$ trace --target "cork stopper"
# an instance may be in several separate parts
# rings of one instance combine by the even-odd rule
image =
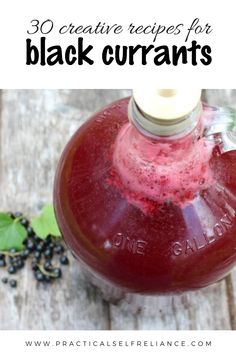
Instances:
[[[188,114],[196,107],[200,100],[201,94],[201,89],[134,89],[133,92],[133,97],[135,102],[140,110],[145,114],[152,118],[162,121],[162,124],[165,124],[165,119],[168,125],[171,121],[175,121],[182,117],[186,116]]]

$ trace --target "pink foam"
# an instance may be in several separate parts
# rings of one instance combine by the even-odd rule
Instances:
[[[147,202],[154,202],[161,204],[166,201],[181,205],[185,204],[190,201],[199,190],[207,188],[212,183],[213,179],[209,163],[212,152],[213,145],[203,139],[198,139],[191,134],[180,139],[172,140],[168,139],[156,140],[141,135],[129,122],[121,128],[114,145],[113,158],[114,171],[113,172],[113,181],[117,187],[121,190],[129,202],[144,210],[147,210]],[[195,141],[193,145],[193,138]]]

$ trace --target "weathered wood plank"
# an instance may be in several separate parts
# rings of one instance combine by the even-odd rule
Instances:
[[[235,328],[235,301],[236,275],[235,270],[227,281],[223,281],[203,290],[178,296],[156,297],[123,294],[109,288],[102,297],[100,290],[90,283],[83,274],[77,262],[71,259],[71,264],[66,279],[49,287],[33,283],[31,271],[24,268],[18,290],[8,290],[0,284],[0,329],[226,329]],[[0,191],[1,209],[22,210],[31,215],[37,212],[42,204],[51,200],[53,180],[56,165],[64,145],[72,134],[90,114],[115,99],[128,95],[129,91],[125,90],[12,90],[2,92],[2,98],[0,124]],[[226,90],[209,90],[204,95],[211,104],[231,104],[236,102],[236,91]],[[104,300],[113,297],[113,303]]]
[[[227,276],[226,281],[226,290],[228,305],[228,310],[229,312],[231,329],[236,330],[236,300],[235,296],[236,292],[236,271],[235,269]]]
[[[116,329],[124,328],[129,330],[132,325],[134,329],[157,329],[161,330],[176,329],[180,330],[205,329],[230,329],[229,317],[227,316],[228,310],[227,300],[225,294],[225,284],[223,280],[222,282],[215,284],[208,288],[198,291],[177,296],[143,297],[137,295],[133,296],[128,295],[118,306],[112,306],[112,327]]]

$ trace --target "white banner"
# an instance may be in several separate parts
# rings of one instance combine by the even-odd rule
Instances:
[[[187,0],[169,1],[147,0],[143,2],[122,0],[117,1],[103,0],[68,0],[64,2],[43,0],[38,1],[26,0],[9,0],[2,3],[0,15],[1,45],[0,68],[0,88],[116,88],[139,87],[145,85],[165,88],[186,85],[194,87],[235,88],[235,60],[236,54],[235,43],[235,2],[227,0],[218,2],[199,0],[194,2]]]
[[[190,354],[194,353],[211,354],[221,354],[224,352],[228,354],[235,354],[236,334],[232,331],[5,331],[0,333],[0,346],[1,352],[10,353],[17,352],[18,354],[45,353],[55,353],[59,354],[74,353],[92,353],[96,354],[105,353],[157,353],[183,353]]]

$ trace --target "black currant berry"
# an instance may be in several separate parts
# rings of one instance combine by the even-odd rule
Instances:
[[[0,259],[0,267],[5,267],[6,265],[5,259]]]
[[[35,277],[37,281],[42,282],[45,280],[45,275],[39,270],[38,269],[35,273]]]
[[[44,244],[41,242],[36,245],[36,249],[37,251],[42,252],[44,248]]]
[[[50,248],[46,248],[46,249],[43,254],[45,255],[43,256],[47,259],[51,259],[53,255],[53,253],[51,249]]]
[[[23,213],[18,211],[14,213],[14,218],[18,218],[23,216]]]
[[[23,260],[20,258],[19,258],[15,264],[15,267],[18,269],[22,269],[24,266],[25,265]]]
[[[60,254],[62,254],[65,250],[63,246],[64,245],[58,244],[56,244],[56,246],[54,248],[55,253]]]
[[[53,274],[55,278],[60,278],[62,275],[61,269],[59,268],[54,268],[52,271]]]
[[[69,264],[69,260],[67,256],[63,255],[60,257],[60,263],[63,265],[68,265]]]
[[[35,235],[33,228],[30,226],[28,226],[27,229],[27,233],[29,237],[31,237]]]
[[[51,242],[47,244],[49,245],[45,246],[53,252],[54,248],[54,244],[55,243]]]
[[[37,251],[35,251],[33,255],[35,259],[40,260],[41,256],[41,252]]]
[[[20,224],[26,228],[27,228],[27,227],[29,224],[29,220],[25,219],[27,218],[23,218],[20,220]]]
[[[26,260],[28,257],[30,253],[31,252],[27,249],[26,249],[22,251],[21,254],[22,259]]]
[[[12,265],[10,265],[7,270],[9,274],[15,274],[16,272],[16,267]]]
[[[45,245],[46,245],[50,244],[52,240],[51,237],[52,236],[47,236],[47,237],[44,241]]]
[[[33,271],[37,271],[38,269],[38,262],[36,261],[32,261],[31,266],[31,267]]]
[[[33,241],[30,239],[29,239],[26,244],[27,249],[31,252],[35,249],[35,245]]]
[[[8,279],[9,278],[6,277],[2,278],[2,282],[3,284],[7,284],[8,283]]]
[[[9,262],[10,264],[14,264],[18,261],[18,257],[14,256],[15,257],[9,257]]]
[[[42,240],[36,235],[35,234],[32,238],[32,239],[36,245],[39,243],[41,243]]]
[[[48,271],[52,269],[52,265],[50,261],[48,260],[46,260],[44,264],[44,269]]]
[[[12,279],[9,281],[9,283],[12,288],[16,288],[17,286],[17,281]]]

